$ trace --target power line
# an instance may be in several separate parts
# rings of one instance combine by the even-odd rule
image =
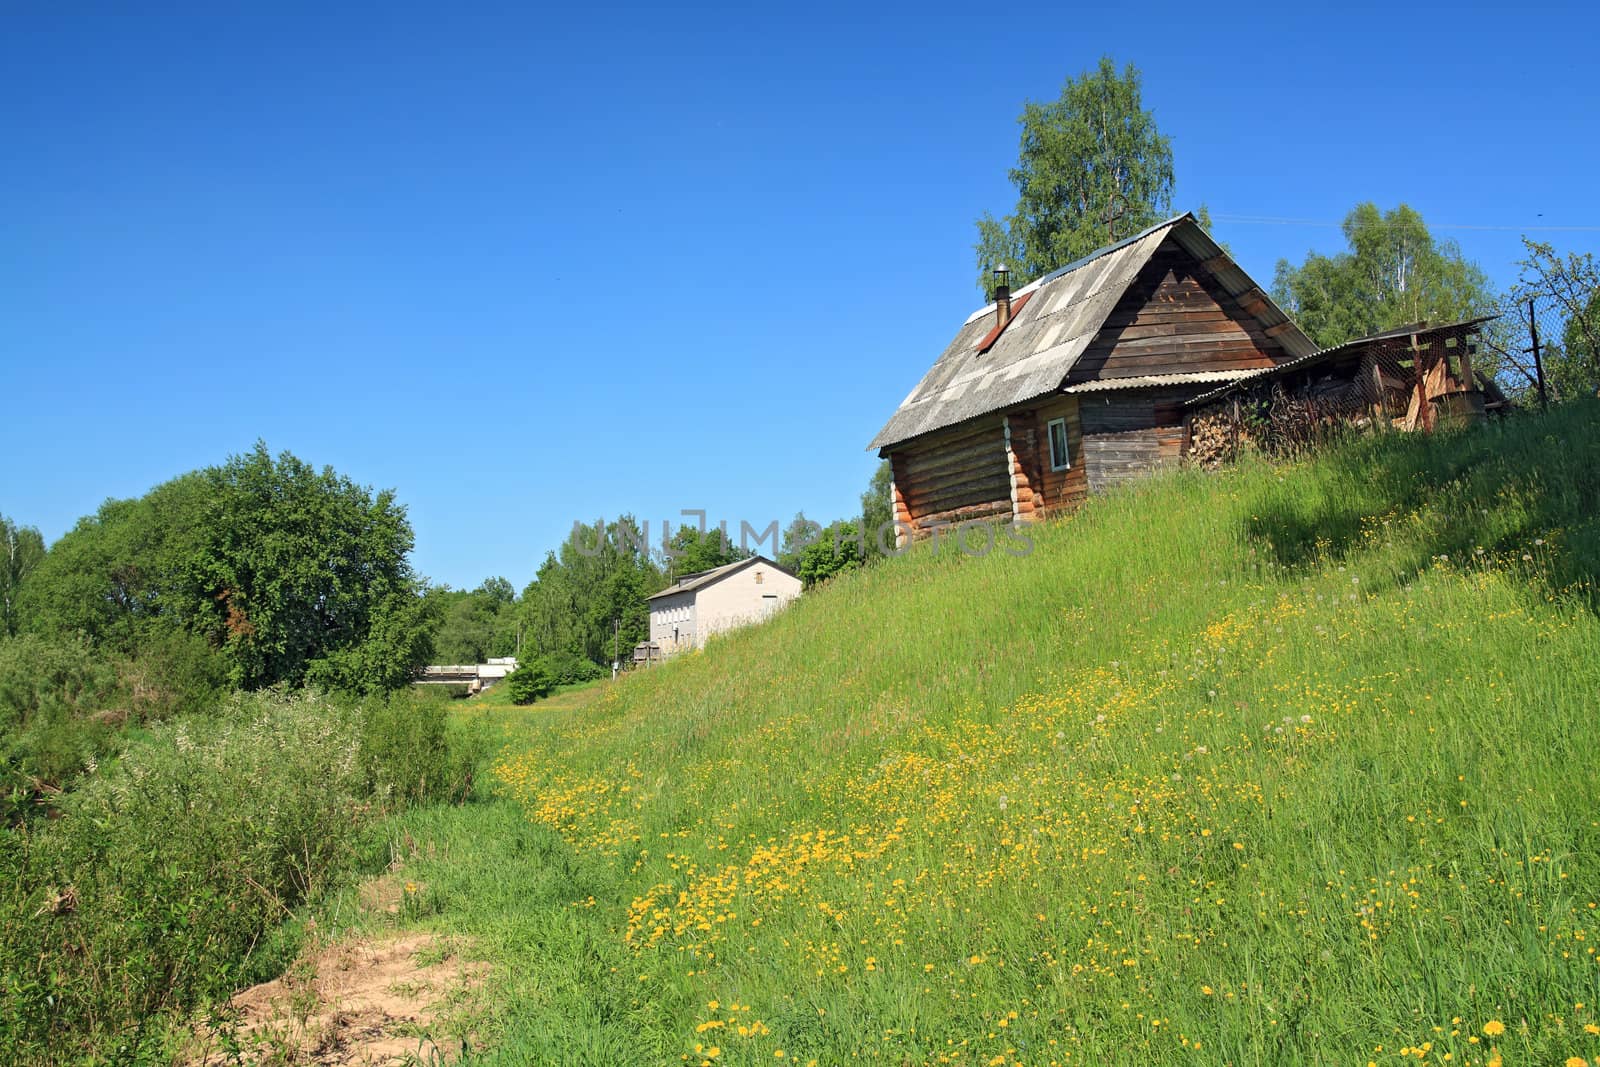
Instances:
[[[1525,226],[1437,223],[1427,222],[1428,229],[1518,232],[1600,232],[1600,226],[1569,226],[1529,225]],[[1283,217],[1213,213],[1211,217],[1214,221],[1242,224],[1279,225],[1297,225],[1339,228],[1344,224],[1339,221]]]

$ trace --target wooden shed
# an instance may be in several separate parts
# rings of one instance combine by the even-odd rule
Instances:
[[[1408,430],[1430,430],[1441,421],[1471,420],[1509,409],[1509,401],[1493,379],[1475,366],[1483,326],[1499,316],[1491,315],[1438,324],[1410,323],[1313,352],[1308,356],[1259,371],[1198,396],[1185,405],[1200,418],[1211,412],[1226,413],[1220,406],[1237,399],[1251,404],[1259,419],[1274,423],[1309,425],[1310,429],[1347,423]]]
[[[892,462],[895,518],[916,537],[936,527],[981,519],[1024,522],[1075,505],[1086,494],[1178,460],[1183,444],[1185,403],[1218,386],[1314,352],[1315,346],[1187,213],[1108,247],[1026,285],[1014,295],[998,286],[995,302],[970,314],[950,344],[869,445]]]

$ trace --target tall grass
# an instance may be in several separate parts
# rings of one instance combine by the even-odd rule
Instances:
[[[501,712],[498,804],[402,817],[407,832],[435,847],[416,862],[439,927],[472,934],[501,967],[475,1023],[485,1062],[641,1063],[688,1062],[1204,1063],[1547,1062],[1600,1055],[1599,881],[1600,628],[1594,612],[1600,424],[1590,405],[1469,433],[1365,440],[1287,467],[1245,466],[1214,477],[1183,473],[1098,499],[1073,517],[1036,529],[1030,556],[920,551],[819,587],[778,618],[567,705]]]
[[[377,862],[381,840],[367,835],[380,815],[420,801],[459,799],[469,790],[478,753],[470,727],[450,731],[444,703],[399,696],[353,704],[316,693],[237,695],[212,713],[152,728],[102,767],[90,766],[79,789],[59,799],[59,816],[0,832],[0,1063],[167,1062],[167,1040],[182,1014],[277,972],[296,946],[277,931],[294,910]]]

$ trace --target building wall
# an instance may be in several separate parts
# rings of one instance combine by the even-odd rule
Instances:
[[[1014,463],[1016,518],[1020,521],[1029,521],[1075,507],[1086,494],[1088,488],[1079,399],[1073,395],[1044,398],[1033,407],[1010,412],[1007,416]],[[1048,424],[1058,418],[1064,420],[1068,437],[1068,467],[1060,472],[1052,469]]]
[[[915,534],[925,534],[930,527],[982,518],[1009,520],[1012,513],[1011,486],[1002,417],[998,413],[963,423],[897,449],[890,454],[898,515],[912,526]]]
[[[696,633],[696,612],[695,593],[691,591],[675,594],[650,601],[650,641],[658,646],[664,654],[670,655],[674,652],[695,647]]]
[[[1075,363],[1067,384],[1107,379],[1162,374],[1251,369],[1270,366],[1290,358],[1277,341],[1269,336],[1249,311],[1254,301],[1267,299],[1258,290],[1241,298],[1232,297],[1187,253],[1176,247],[1161,250],[1143,269],[1108,316],[1104,328]]]
[[[800,580],[765,562],[757,562],[694,592],[696,616],[698,620],[697,647],[710,637],[741,625],[760,621],[781,609],[800,595],[802,586]]]
[[[1178,464],[1184,434],[1182,402],[1214,386],[1192,386],[1090,393],[1080,395],[1083,431],[1083,446],[1089,491],[1100,491],[1156,469]]]

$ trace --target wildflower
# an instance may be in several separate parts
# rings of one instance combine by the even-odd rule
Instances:
[[[1575,1056],[1571,1056],[1565,1062],[1565,1067],[1589,1067],[1588,1062],[1583,1057]]]
[[[1300,722],[1307,725],[1311,724],[1313,720],[1311,715],[1307,714],[1303,714],[1300,718]]]
[[[1600,1035],[1600,1027],[1592,1023],[1584,1025],[1584,1031],[1591,1035]]]
[[[1483,1031],[1486,1036],[1494,1037],[1499,1036],[1505,1032],[1505,1026],[1500,1020],[1490,1020],[1483,1026]]]

